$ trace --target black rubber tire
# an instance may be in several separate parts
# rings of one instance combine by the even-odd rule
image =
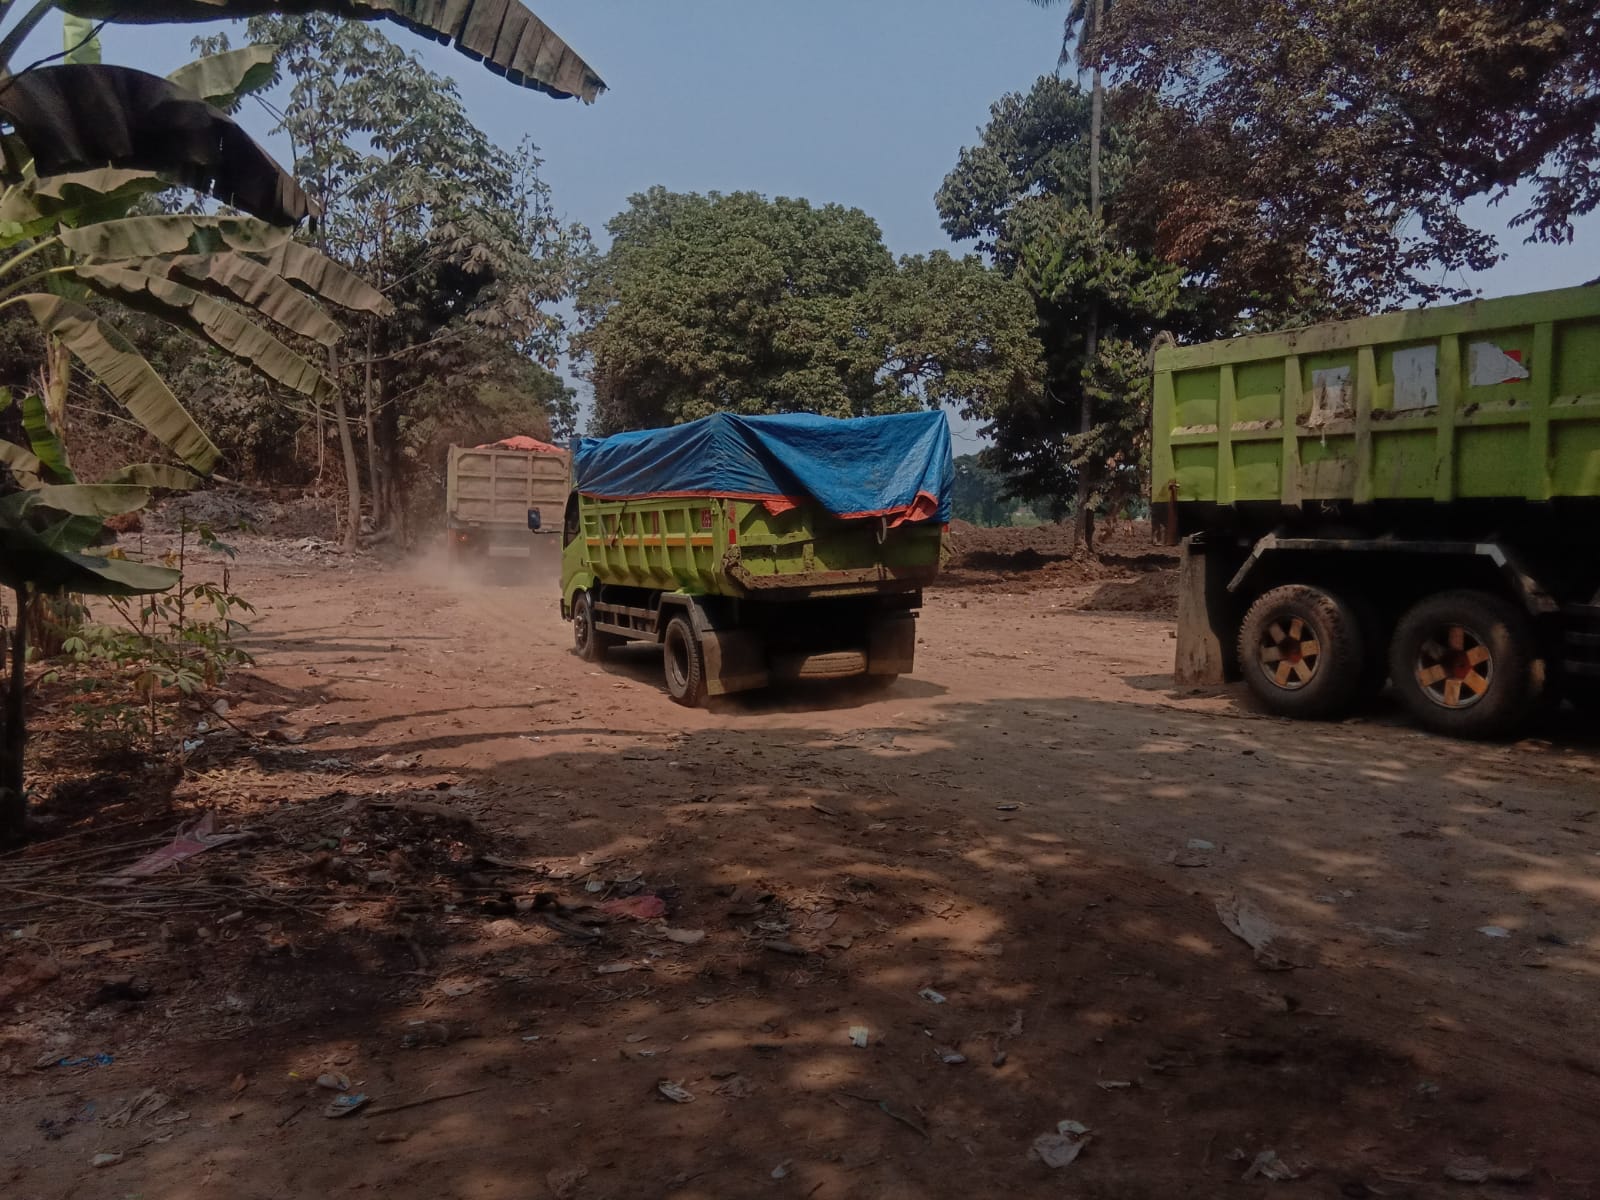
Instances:
[[[580,591],[575,594],[572,606],[574,635],[574,649],[579,658],[585,662],[596,663],[603,661],[608,651],[620,641],[616,636],[595,630],[592,603],[587,591]]]
[[[1360,619],[1350,604],[1325,589],[1299,584],[1277,587],[1262,595],[1249,609],[1239,630],[1238,649],[1241,671],[1252,692],[1273,714],[1299,719],[1324,720],[1342,716],[1352,708],[1370,671]],[[1306,644],[1314,644],[1316,651],[1301,653]],[[1268,659],[1274,651],[1280,657]]]
[[[707,694],[702,650],[687,615],[677,614],[668,621],[663,637],[663,651],[664,671],[668,693],[675,702],[688,707],[697,707],[703,704]]]
[[[1417,602],[1398,622],[1389,651],[1390,674],[1396,693],[1418,723],[1437,733],[1464,739],[1492,739],[1511,735],[1539,708],[1545,693],[1545,663],[1531,623],[1519,607],[1491,593],[1472,590],[1442,592]],[[1439,657],[1436,651],[1463,656],[1451,663],[1433,661]],[[1438,668],[1443,674],[1425,684],[1422,676]],[[1462,630],[1461,646],[1454,645],[1453,634]],[[1473,663],[1480,647],[1486,656]],[[1474,692],[1474,698],[1464,700],[1463,692]]]

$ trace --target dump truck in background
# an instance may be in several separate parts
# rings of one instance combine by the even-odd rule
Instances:
[[[575,651],[590,662],[625,641],[661,645],[668,693],[679,703],[791,681],[862,676],[885,683],[913,669],[921,591],[938,572],[954,477],[948,423],[940,412],[845,420],[803,415],[744,418],[725,413],[673,428],[582,440],[572,454],[573,486],[563,521],[562,614],[573,622]]]
[[[1592,286],[1405,312],[1156,352],[1154,360],[1152,498],[1154,528],[1183,545],[1176,675],[1180,683],[1213,683],[1241,676],[1272,713],[1305,718],[1335,718],[1388,683],[1416,720],[1434,731],[1461,737],[1506,736],[1560,697],[1584,707],[1600,701],[1600,287]]]
[[[543,531],[553,533],[566,498],[570,454],[558,447],[530,437],[511,437],[496,443],[470,448],[451,446],[448,459],[446,510],[448,549],[453,560],[492,557],[526,558],[532,556],[535,536]]]

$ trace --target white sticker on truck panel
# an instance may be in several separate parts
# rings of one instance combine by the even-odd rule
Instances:
[[[1308,424],[1313,428],[1321,427],[1336,419],[1353,416],[1353,400],[1349,367],[1337,367],[1312,371],[1312,401]]]
[[[1486,342],[1476,342],[1469,345],[1468,373],[1470,385],[1480,387],[1529,380],[1531,371],[1522,364],[1522,352],[1517,350],[1505,351],[1495,344]]]
[[[1393,356],[1394,398],[1393,406],[1396,411],[1415,410],[1438,406],[1437,364],[1438,360],[1437,346],[1397,350]]]

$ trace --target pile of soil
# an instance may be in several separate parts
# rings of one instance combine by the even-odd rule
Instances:
[[[1080,590],[1075,606],[1093,610],[1175,615],[1177,551],[1151,542],[1149,522],[1123,522],[1099,532],[1094,553],[1086,553],[1076,541],[1072,525],[1054,523],[1031,527],[979,527],[960,520],[950,523],[946,541],[949,557],[939,579],[939,586],[969,590],[1017,592],[1044,588]]]

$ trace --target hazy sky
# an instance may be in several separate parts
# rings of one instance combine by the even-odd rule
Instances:
[[[531,7],[597,69],[611,87],[593,106],[557,101],[507,84],[453,50],[425,41],[388,22],[377,27],[458,83],[473,118],[498,142],[511,147],[526,132],[540,145],[558,209],[603,237],[603,225],[635,193],[658,183],[676,191],[749,190],[859,206],[879,221],[890,249],[905,254],[950,246],[934,211],[932,197],[962,145],[972,143],[992,101],[1054,69],[1061,35],[1061,8],[1042,10],[1024,0],[790,0],[533,0]],[[1502,240],[1509,261],[1470,282],[1491,296],[1583,283],[1600,275],[1600,213],[1580,221],[1575,246],[1525,246],[1514,231]],[[209,26],[106,27],[105,60],[163,73],[189,60],[188,38]],[[1486,229],[1499,231],[1515,209],[1475,205],[1471,217]],[[248,104],[241,118],[260,137],[271,124],[258,107]],[[44,53],[59,47],[58,32],[33,39]]]

